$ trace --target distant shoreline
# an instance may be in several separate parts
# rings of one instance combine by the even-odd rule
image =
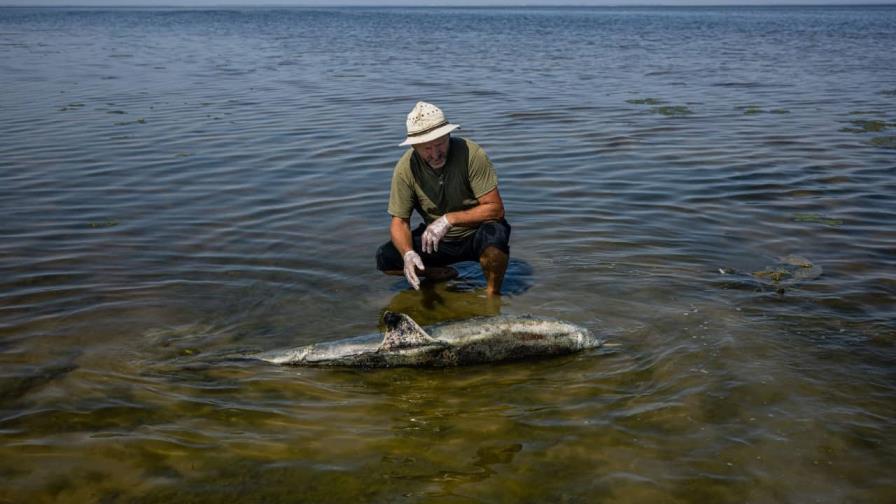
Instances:
[[[331,2],[293,2],[250,4],[244,0],[231,3],[214,1],[206,3],[201,0],[189,5],[183,5],[140,3],[129,4],[118,2],[109,2],[77,3],[57,5],[47,2],[0,3],[0,8],[40,8],[57,9],[61,8],[158,9],[217,9],[224,8],[255,9],[288,8],[396,8],[427,9],[431,8],[454,9],[530,8],[535,9],[594,8],[746,8],[843,7],[851,8],[896,6],[896,0],[873,1],[856,4],[845,1],[820,2],[816,0],[807,2],[769,3],[761,0],[728,4],[716,2],[664,2],[654,3],[584,2],[555,5],[544,3],[531,3],[514,1],[481,3],[474,0],[447,3],[433,2],[420,4],[412,2],[405,3],[397,2],[368,3],[356,2],[335,3]]]

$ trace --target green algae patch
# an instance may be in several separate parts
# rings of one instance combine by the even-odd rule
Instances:
[[[884,136],[872,138],[869,142],[872,146],[889,149],[896,149],[896,136]]]
[[[891,125],[885,121],[877,120],[853,120],[849,123],[856,127],[849,127],[841,128],[841,132],[861,133],[874,132],[881,132],[887,130]]]
[[[751,273],[757,279],[777,284],[784,282],[796,282],[806,280],[812,280],[818,278],[822,273],[822,268],[811,263],[797,264],[783,263],[758,271]]]
[[[778,283],[784,280],[791,278],[792,274],[788,271],[784,269],[770,269],[754,272],[753,275],[757,278],[770,281],[774,283]]]
[[[766,110],[761,107],[757,105],[749,105],[745,106],[739,106],[735,109],[743,111],[743,115],[771,114],[788,114],[791,112],[786,109],[776,109]]]
[[[686,106],[662,106],[651,109],[652,112],[660,114],[669,117],[685,117],[694,113]]]
[[[122,121],[114,123],[114,125],[119,126],[124,126],[132,124],[145,124],[146,122],[144,118],[140,118],[134,121]]]
[[[790,255],[780,258],[778,263],[758,271],[753,272],[752,276],[760,280],[777,284],[784,282],[791,283],[809,280],[813,280],[821,276],[823,272],[822,267],[813,263],[808,259],[803,256],[797,255]]]
[[[662,101],[658,99],[652,98],[642,98],[638,99],[632,99],[626,100],[626,103],[637,105],[658,105],[662,103]]]
[[[60,108],[59,111],[63,111],[76,110],[80,109],[84,107],[84,104],[79,102],[74,102]]]
[[[793,222],[811,223],[820,224],[831,227],[837,227],[842,225],[843,221],[839,219],[828,218],[819,214],[809,213],[798,213],[793,216]]]
[[[114,227],[119,225],[119,221],[115,220],[106,220],[108,221],[94,222],[89,223],[90,228],[105,228]]]

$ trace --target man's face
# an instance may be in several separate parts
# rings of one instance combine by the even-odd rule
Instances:
[[[445,135],[429,142],[413,145],[414,149],[421,158],[433,169],[441,169],[446,163],[449,144],[449,135]]]

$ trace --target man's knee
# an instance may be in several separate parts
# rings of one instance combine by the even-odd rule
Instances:
[[[394,271],[403,269],[403,261],[394,245],[390,241],[379,247],[376,253],[377,270],[384,272]]]
[[[505,255],[509,254],[509,242],[511,227],[507,221],[503,219],[499,221],[489,221],[481,224],[477,232],[477,246],[480,256],[488,249],[493,247],[504,253]]]

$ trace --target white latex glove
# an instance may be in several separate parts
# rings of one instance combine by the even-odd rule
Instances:
[[[425,253],[432,253],[438,250],[438,244],[444,237],[452,226],[448,221],[447,217],[443,215],[428,225],[422,236],[422,248]]]
[[[425,269],[421,258],[415,251],[409,250],[403,255],[404,267],[404,274],[407,280],[415,290],[419,290],[420,281],[417,276],[415,269],[415,266],[421,270]]]

